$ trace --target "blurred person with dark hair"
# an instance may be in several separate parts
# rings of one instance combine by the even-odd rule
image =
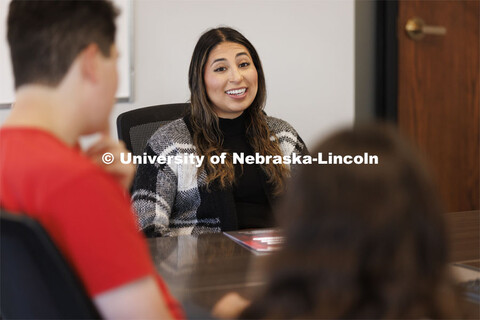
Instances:
[[[243,319],[334,318],[352,319],[361,318],[459,318],[458,301],[447,266],[447,245],[443,211],[433,185],[419,159],[411,148],[392,128],[380,126],[367,126],[343,131],[333,135],[315,148],[314,154],[354,155],[366,153],[378,156],[378,164],[309,165],[302,168],[298,176],[294,178],[279,213],[286,239],[283,249],[272,256],[267,268],[268,282],[262,295],[251,303],[233,294],[227,296],[216,306],[215,313],[223,317],[238,316]]]
[[[28,215],[35,219],[44,227],[81,281],[102,317],[110,319],[129,318],[183,318],[182,311],[157,274],[150,257],[146,243],[137,229],[126,191],[130,186],[134,172],[134,166],[117,164],[105,165],[100,158],[105,151],[117,155],[126,151],[124,145],[108,138],[108,118],[115,101],[117,85],[117,49],[115,45],[115,19],[117,11],[110,1],[14,1],[10,2],[7,26],[7,36],[10,47],[15,81],[16,101],[0,132],[0,205],[7,210]],[[79,149],[79,136],[97,132],[104,133],[103,137],[84,153]]]

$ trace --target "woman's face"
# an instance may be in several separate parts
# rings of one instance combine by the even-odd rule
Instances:
[[[258,81],[257,72],[249,52],[243,45],[231,42],[222,42],[211,51],[205,66],[204,79],[207,95],[214,106],[214,110],[218,117],[232,119],[241,115],[252,103],[256,96],[258,87]]]

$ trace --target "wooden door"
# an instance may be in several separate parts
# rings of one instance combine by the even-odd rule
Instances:
[[[397,36],[398,40],[398,127],[411,138],[425,155],[436,180],[443,200],[449,212],[479,209],[479,147],[480,143],[479,126],[479,31],[480,1],[431,1],[414,0],[398,2]],[[446,35],[426,35],[423,39],[416,41],[410,39],[405,30],[406,22],[413,17],[418,17],[424,20],[427,25],[442,26],[446,28]]]

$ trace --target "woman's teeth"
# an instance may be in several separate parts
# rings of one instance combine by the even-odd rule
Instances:
[[[245,93],[246,92],[246,88],[242,88],[244,89],[239,89],[226,91],[227,94],[232,95],[241,95]]]

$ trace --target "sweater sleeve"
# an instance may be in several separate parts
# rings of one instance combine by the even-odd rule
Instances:
[[[175,164],[160,164],[156,161],[153,163],[143,163],[138,166],[134,182],[132,195],[133,207],[137,215],[140,228],[148,237],[163,236],[169,231],[169,221],[171,217],[176,195],[178,182],[175,172]],[[146,158],[155,159],[159,156],[166,157],[165,149],[158,149],[158,143],[149,141],[145,150]],[[168,155],[173,155],[171,150]],[[151,146],[155,143],[156,147]]]
[[[306,145],[303,140],[297,132],[292,128],[293,132],[294,131],[296,138],[296,144],[295,148],[298,153],[302,155],[310,155],[310,154]]]
[[[275,136],[279,144],[279,146],[283,155],[291,156],[294,154],[303,156],[305,155],[309,155],[309,152],[304,142],[298,133],[290,124],[283,120],[277,118],[271,117],[267,117],[267,122],[272,132]],[[297,170],[299,169],[300,165],[296,164],[292,164],[288,166],[292,175],[295,175]]]

